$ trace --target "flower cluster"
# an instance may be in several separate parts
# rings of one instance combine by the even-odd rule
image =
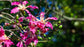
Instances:
[[[45,18],[45,12],[41,12],[39,16],[39,18],[38,18],[31,14],[31,12],[28,12],[30,11],[26,8],[38,9],[38,7],[36,6],[31,6],[33,5],[26,6],[28,3],[28,1],[23,1],[22,3],[18,2],[12,2],[11,5],[14,5],[18,6],[16,7],[11,10],[11,14],[14,13],[14,14],[20,11],[20,10],[23,11],[27,12],[28,16],[27,17],[23,16],[16,15],[16,16],[13,20],[12,18],[12,23],[5,23],[5,26],[9,26],[12,25],[14,29],[18,29],[20,32],[17,31],[20,35],[19,41],[20,40],[17,44],[16,46],[19,47],[24,47],[25,46],[25,47],[31,44],[34,46],[36,46],[36,45],[38,42],[38,38],[37,38],[39,33],[40,35],[42,33],[43,34],[47,32],[48,31],[50,30],[48,29],[52,29],[53,31],[53,26],[50,21],[49,23],[49,20],[57,20],[57,18],[55,17],[51,17]],[[3,33],[1,34],[0,35],[0,44],[3,43],[4,43],[4,47],[6,45],[8,47],[11,45],[14,45],[12,41],[6,36],[2,27],[1,26],[0,33]],[[23,26],[25,26],[28,28],[23,28]],[[40,32],[37,31],[38,29],[39,31]],[[24,43],[25,45],[23,45]],[[26,22],[25,23],[25,21],[26,21]],[[24,24],[25,24],[26,25],[24,25]]]
[[[0,34],[1,32],[0,37],[0,46],[3,42],[4,43],[4,47],[10,47],[10,45],[14,45],[14,44],[6,35],[4,31],[5,31],[2,26],[0,29]]]

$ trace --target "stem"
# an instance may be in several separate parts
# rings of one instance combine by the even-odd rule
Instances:
[[[12,15],[4,12],[0,12],[3,14],[10,16],[12,18],[14,18]]]
[[[10,30],[5,29],[5,30],[10,32],[14,34],[17,38],[22,39],[20,37],[15,34],[15,33]]]
[[[37,41],[40,42],[49,42],[46,40],[44,41]]]
[[[10,21],[12,20],[8,18],[3,16],[4,15],[0,15],[0,17],[2,17]]]

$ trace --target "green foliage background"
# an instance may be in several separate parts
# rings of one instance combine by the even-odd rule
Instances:
[[[54,29],[49,31],[49,34],[46,35],[46,37],[48,41],[49,42],[46,42],[38,43],[36,47],[84,47],[84,21],[70,20],[72,21],[62,18],[56,21],[51,22],[53,23],[53,25]],[[84,0],[49,0],[54,3],[51,4],[52,7],[55,7],[56,11],[60,14],[55,14],[55,12],[53,12],[53,8],[45,15],[48,16],[49,14],[53,14],[51,15],[59,18],[61,17],[59,15],[62,13],[59,11],[63,11],[61,12],[68,17],[75,18],[84,18]],[[46,13],[49,9],[49,7],[48,6],[46,7],[47,6],[43,4],[47,4],[47,5],[50,3],[45,1],[46,0],[41,0],[41,2],[37,2],[40,0],[31,0],[33,1],[28,0],[29,2],[28,6],[30,4],[36,5],[40,8],[41,7],[45,7],[45,11]],[[6,2],[0,1],[0,10],[2,10],[4,8],[11,8],[11,6],[9,2]],[[0,24],[6,21],[4,20],[6,19],[1,18],[3,19],[0,19]],[[41,11],[41,9],[37,10],[35,10],[37,13]],[[9,13],[11,12],[9,11],[3,11]],[[32,13],[34,14],[33,11]]]

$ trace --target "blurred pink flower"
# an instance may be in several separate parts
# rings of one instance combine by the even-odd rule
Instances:
[[[16,28],[16,25],[13,25],[13,28]]]
[[[20,36],[23,38],[20,40],[24,40],[28,37],[28,33],[26,32],[23,33],[25,34],[20,33]]]
[[[0,34],[1,32],[0,37],[2,37],[5,33],[4,34],[5,29],[4,31],[3,27],[0,28]]]
[[[5,26],[11,25],[9,23],[5,23]]]
[[[16,46],[19,47],[23,47],[23,42],[21,41],[19,42],[18,42]]]
[[[28,38],[25,43],[27,45],[29,45],[33,40],[35,47],[37,45],[38,41],[37,37],[36,36],[33,38]]]
[[[38,7],[36,6],[30,6],[32,5],[26,6],[27,3],[28,5],[28,1],[23,1],[22,4],[18,2],[12,2],[11,5],[18,5],[18,7],[13,8],[11,11],[11,13],[16,13],[20,11],[18,10],[24,10],[28,13],[30,13],[29,10],[25,9],[28,8],[38,9]]]
[[[9,46],[14,45],[14,43],[12,41],[8,40],[7,39],[4,43],[4,47],[11,47]]]
[[[52,30],[53,28],[52,24],[47,20],[57,20],[59,18],[53,17],[49,17],[45,19],[44,15],[46,14],[43,12],[41,12],[40,15],[40,19],[37,18],[31,14],[28,15],[30,16],[25,18],[28,19],[29,19],[29,24],[30,28],[29,26],[31,32],[32,31],[34,33],[35,33],[38,27],[39,28],[43,31],[44,32],[45,32],[49,30],[49,29],[45,27],[50,27]],[[42,30],[42,29],[43,29],[44,30]],[[36,27],[37,27],[37,28],[36,28]]]
[[[50,20],[57,20],[57,18],[55,17],[49,17],[45,19],[45,16],[44,18],[45,13],[43,12],[41,12],[40,15],[40,20],[38,19],[36,19],[38,23],[39,21],[42,26],[42,22],[45,26],[46,27],[51,27],[49,28],[53,29],[53,27],[51,23],[47,21]],[[39,25],[39,24],[40,23],[36,24]],[[43,27],[44,27],[44,26],[43,25]]]
[[[11,46],[9,45],[14,45],[12,41],[6,36],[4,31],[6,31],[2,28],[4,27],[1,27],[0,32],[1,33],[0,36],[0,45],[3,41],[4,42],[4,46],[9,47]]]
[[[19,20],[19,22],[23,22],[24,17],[20,17]]]

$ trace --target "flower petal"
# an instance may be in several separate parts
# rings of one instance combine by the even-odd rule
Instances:
[[[21,3],[17,2],[12,2],[11,5],[19,5]]]
[[[25,17],[20,17],[19,20],[19,22],[23,22],[23,18]]]
[[[34,45],[36,46],[38,42],[38,39],[36,38],[34,38]]]
[[[24,5],[28,4],[28,1],[23,1],[22,4]]]
[[[50,28],[46,28],[42,29],[43,33],[46,33],[49,29]]]
[[[28,33],[26,31],[24,34],[20,33],[20,35],[22,38],[22,40],[24,40],[28,37]]]
[[[43,12],[41,12],[40,15],[40,20],[43,21],[44,19],[44,17],[45,13]]]
[[[41,12],[40,15],[40,17],[44,17],[45,13],[43,12]]]
[[[13,45],[15,44],[10,40],[6,40],[5,42],[4,40],[4,45],[7,47],[11,47],[9,46]]]
[[[30,32],[31,30],[34,35],[36,31],[36,28],[31,26],[30,28],[29,26],[30,30]]]
[[[47,20],[58,20],[58,18],[54,17],[51,17],[47,18]]]
[[[28,14],[32,14],[28,11],[30,10],[25,9],[25,10]]]
[[[11,13],[15,13],[19,12],[19,11],[18,7],[16,7],[12,9],[11,12]]]
[[[23,47],[23,42],[21,41],[22,42],[18,42],[16,46],[19,47]]]
[[[47,26],[45,27],[51,27],[49,28],[53,29],[53,27],[51,23],[49,22],[48,21],[45,25]]]
[[[37,26],[41,29],[45,28],[45,25],[43,23],[39,22],[38,21]]]
[[[32,39],[33,38],[28,38],[25,43],[25,44],[29,45],[31,43]]]
[[[33,9],[38,9],[38,7],[37,6],[33,6]]]
[[[31,21],[35,21],[36,19],[36,17],[31,14],[28,15],[30,16],[25,18],[28,19]]]
[[[27,7],[27,8],[38,9],[38,8],[39,7],[30,5],[28,6]]]
[[[5,33],[4,34],[5,29],[4,31],[3,27],[0,28],[0,34],[1,32],[0,37],[4,35]]]

